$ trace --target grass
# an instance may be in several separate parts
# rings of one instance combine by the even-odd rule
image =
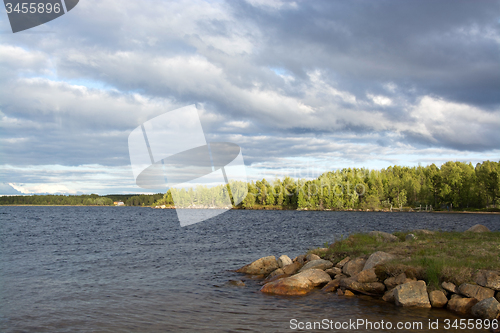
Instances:
[[[473,275],[480,269],[496,270],[500,271],[500,232],[477,233],[467,232],[447,232],[437,231],[432,234],[415,233],[417,240],[405,241],[406,235],[413,232],[398,232],[394,233],[401,241],[392,243],[384,242],[367,234],[359,233],[344,237],[330,245],[327,252],[316,249],[308,252],[317,254],[324,258],[337,262],[348,256],[352,258],[362,256],[368,257],[372,252],[381,251],[397,255],[398,259],[379,265],[376,269],[377,276],[382,279],[391,276],[396,276],[404,271],[408,277],[425,280],[431,289],[438,289],[443,281],[451,282],[457,285],[467,282],[473,282]]]

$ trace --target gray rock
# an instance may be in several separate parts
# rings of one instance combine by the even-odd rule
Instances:
[[[377,282],[378,280],[377,276],[375,273],[375,269],[373,268],[365,270],[364,270],[357,274],[356,277],[357,281],[362,283],[366,283]]]
[[[405,236],[405,240],[408,241],[416,240],[418,238],[413,234],[408,234]]]
[[[389,233],[378,231],[372,231],[368,233],[371,236],[377,238],[378,241],[389,242],[399,242],[399,238]]]
[[[483,319],[487,319],[492,320],[497,318],[500,313],[500,304],[495,298],[491,297],[483,300],[474,305],[471,309],[471,313],[475,316]]]
[[[363,268],[363,270],[371,269],[377,265],[387,261],[395,259],[396,257],[395,255],[391,254],[382,251],[378,251],[370,255]]]
[[[471,310],[474,305],[478,303],[478,300],[474,298],[469,298],[453,297],[448,301],[447,308],[450,310],[460,314],[466,315],[471,313]]]
[[[494,291],[490,289],[475,285],[465,283],[461,285],[458,288],[459,293],[467,297],[476,299],[479,301],[481,301],[487,298],[494,297]]]
[[[350,261],[350,257],[347,257],[343,259],[334,266],[338,268],[343,268],[343,267],[346,263]]]
[[[425,281],[414,281],[398,285],[395,289],[394,296],[396,305],[406,307],[417,307],[430,308],[431,306],[428,295]]]
[[[309,269],[318,269],[325,270],[332,267],[333,265],[334,264],[330,261],[329,260],[317,259],[318,260],[313,260],[306,263],[299,271],[299,273]]]
[[[384,293],[386,287],[382,283],[378,282],[364,283],[358,282],[356,277],[352,277],[350,278],[342,279],[340,282],[340,286],[347,289],[365,294],[370,295],[380,295]]]
[[[500,276],[498,272],[490,271],[479,271],[474,277],[474,282],[481,286],[495,290],[499,291],[500,289]]]
[[[296,261],[289,265],[283,267],[282,269],[284,273],[288,275],[292,275],[298,272],[299,269],[303,266],[300,262]]]
[[[468,232],[474,232],[478,233],[485,232],[490,232],[489,228],[486,227],[486,226],[479,224],[477,224],[467,230],[465,231]]]
[[[315,254],[310,253],[312,254],[308,254],[306,257],[306,261],[320,260],[322,258]]]
[[[390,277],[385,280],[384,283],[386,285],[388,289],[392,289],[399,285],[409,282],[416,281],[408,278],[407,277],[405,273],[401,273],[396,277]]]
[[[444,289],[452,293],[458,294],[459,293],[458,289],[455,284],[454,284],[450,282],[443,282],[441,285],[443,289]]]
[[[286,255],[283,255],[278,258],[278,264],[279,268],[282,268],[288,265],[292,264],[292,260]]]
[[[339,288],[340,284],[340,279],[334,279],[326,284],[322,289],[322,291],[327,292],[334,292]]]
[[[438,290],[434,290],[429,293],[429,299],[432,307],[437,308],[441,308],[445,306],[447,304],[448,300],[444,293],[442,291]]]
[[[253,275],[267,275],[279,267],[275,256],[267,256],[269,257],[264,257],[257,260],[237,270],[237,272],[242,273]]]
[[[322,270],[316,269],[310,269],[292,276],[280,279],[266,284],[261,288],[261,292],[280,295],[304,295],[310,292],[316,287],[327,283],[331,281],[330,276]]]
[[[386,292],[382,298],[384,301],[388,302],[395,303],[395,295],[394,297],[395,292],[395,288],[392,289]]]
[[[329,274],[332,277],[337,276],[335,275],[341,274],[342,270],[341,269],[336,267],[331,267],[333,268],[326,269],[325,272]]]
[[[362,271],[366,262],[366,259],[359,257],[352,260],[351,260],[344,265],[342,269],[342,273],[347,275],[349,276],[353,276]]]

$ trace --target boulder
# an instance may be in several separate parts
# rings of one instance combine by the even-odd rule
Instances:
[[[459,293],[458,289],[455,284],[454,284],[450,282],[443,282],[441,285],[443,289],[444,289],[452,293],[458,294]]]
[[[465,231],[468,232],[474,232],[478,233],[485,232],[490,232],[489,228],[486,227],[486,226],[479,224],[477,224],[467,230]]]
[[[336,264],[335,267],[339,268],[343,268],[344,265],[351,260],[350,257],[347,257],[343,259]]]
[[[357,274],[356,277],[357,281],[362,283],[366,283],[377,282],[378,280],[377,276],[375,273],[375,269],[373,268],[365,270],[364,270]]]
[[[296,257],[293,261],[294,262],[299,262],[300,264],[304,264],[304,263],[306,260],[306,256],[304,255],[300,255]]]
[[[500,304],[495,298],[491,297],[483,300],[474,305],[471,309],[472,316],[473,315],[480,318],[492,320],[497,318],[500,313]]]
[[[286,255],[283,255],[278,258],[278,264],[279,268],[282,268],[288,265],[292,264],[292,260]]]
[[[479,301],[481,301],[487,298],[494,297],[494,291],[490,289],[475,285],[465,283],[461,285],[458,288],[459,293],[467,297],[476,299]]]
[[[500,275],[498,272],[490,271],[479,271],[474,277],[474,282],[475,282],[479,285],[487,288],[499,291],[500,289]]]
[[[342,270],[336,267],[331,267],[333,268],[326,269],[325,272],[329,274],[332,278],[333,277],[337,275],[341,274]]]
[[[350,275],[348,276],[353,276],[362,271],[366,262],[366,259],[359,257],[349,261],[343,266],[342,270],[343,274]]]
[[[334,292],[339,288],[340,284],[340,279],[334,279],[326,284],[322,289],[322,291],[327,292]]]
[[[245,283],[243,281],[239,280],[228,280],[224,285],[224,286],[228,286],[233,287],[231,286],[240,287],[245,287]]]
[[[322,259],[318,259],[316,260],[308,261],[299,271],[299,273],[306,270],[311,269],[318,269],[325,270],[332,267],[333,265],[333,263],[331,261]]]
[[[441,308],[445,306],[447,304],[448,300],[444,293],[442,291],[438,290],[434,290],[429,293],[429,299],[432,307],[437,308]]]
[[[282,269],[284,273],[284,274],[291,275],[292,275],[298,272],[298,271],[302,266],[302,264],[300,262],[296,261],[289,265],[283,267]]]
[[[331,281],[330,276],[322,270],[318,269],[310,269],[289,277],[283,278],[266,284],[261,288],[261,292],[279,295],[304,295],[310,292],[316,287],[327,283]]]
[[[319,260],[322,258],[315,254],[310,253],[312,254],[308,254],[306,257],[306,260],[307,262],[315,260]]]
[[[460,299],[465,298],[465,297],[458,294],[453,294],[450,296],[450,300],[453,299],[458,298],[456,299]]]
[[[410,307],[417,307],[430,308],[431,306],[429,299],[425,282],[420,280],[421,281],[414,281],[405,283],[397,286],[394,293],[395,302],[397,306]]]
[[[394,297],[395,292],[395,288],[392,289],[386,292],[382,298],[384,301],[394,303],[395,301],[395,295]]]
[[[371,231],[370,233],[369,231],[369,236],[375,237],[378,241],[387,242],[399,242],[399,238],[389,233],[378,231]]]
[[[236,272],[248,274],[253,275],[267,275],[279,267],[275,256],[267,256],[269,257],[264,257],[257,260],[251,263],[240,268]]]
[[[415,240],[418,238],[413,234],[407,234],[405,237],[405,241],[410,241]]]
[[[358,282],[356,277],[349,278],[340,280],[340,286],[347,289],[368,295],[373,296],[377,295],[381,295],[385,292],[385,287],[382,283],[378,282],[364,283]]]
[[[392,289],[399,285],[409,282],[416,281],[416,280],[411,279],[407,278],[406,274],[404,272],[395,277],[390,277],[385,280],[384,279],[384,283],[387,287],[387,289]]]
[[[448,301],[447,308],[450,310],[463,315],[467,315],[471,313],[471,309],[474,305],[478,303],[478,300],[474,298],[466,298],[454,297],[456,298],[452,298]]]
[[[363,268],[363,270],[371,269],[377,265],[382,263],[396,258],[396,256],[382,251],[378,251],[370,255]]]

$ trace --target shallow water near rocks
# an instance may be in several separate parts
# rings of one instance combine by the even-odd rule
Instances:
[[[350,212],[248,211],[230,211],[205,222],[181,228],[174,210],[158,210],[130,207],[0,207],[0,332],[292,332],[290,321],[310,322],[326,320],[336,322],[363,320],[396,324],[418,322],[424,324],[414,332],[444,332],[444,319],[454,320],[458,317],[445,310],[402,309],[378,300],[357,297],[351,298],[317,292],[304,297],[278,297],[260,294],[258,282],[230,271],[263,256],[287,254],[292,257],[353,232],[377,230],[390,232],[415,229],[450,230],[462,231],[480,222],[496,232],[500,227],[500,215]],[[231,279],[245,279],[246,287],[225,287],[224,283]],[[361,326],[354,331],[396,332],[396,328],[371,330]],[[428,329],[429,321],[439,321],[439,330]],[[353,329],[333,329],[328,331],[346,332]]]

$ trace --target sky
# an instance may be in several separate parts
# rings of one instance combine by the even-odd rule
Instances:
[[[241,147],[249,180],[289,176],[303,178],[315,177],[325,171],[351,167],[381,169],[393,165],[439,165],[450,160],[476,163],[486,160],[500,161],[500,1],[327,1],[233,0],[229,1],[81,0],[71,12],[43,25],[13,34],[5,11],[0,9],[0,195],[53,193],[70,194],[152,193],[166,190],[144,190],[136,185],[130,164],[128,137],[133,130],[145,122],[168,111],[195,104],[208,142],[235,142]]]

